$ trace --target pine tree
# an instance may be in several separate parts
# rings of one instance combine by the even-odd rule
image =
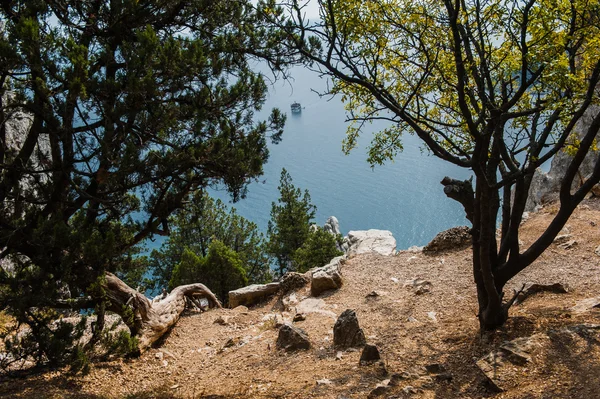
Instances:
[[[303,192],[292,184],[292,178],[285,168],[281,172],[279,189],[280,197],[277,202],[272,202],[271,219],[268,224],[268,252],[275,258],[279,276],[286,272],[294,269],[293,258],[295,251],[303,245],[309,236],[311,220],[315,217],[316,207],[311,202],[310,194],[307,189]]]

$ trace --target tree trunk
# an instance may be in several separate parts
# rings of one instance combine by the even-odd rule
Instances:
[[[175,325],[186,306],[186,297],[203,297],[207,299],[210,306],[220,308],[221,304],[212,292],[204,285],[199,283],[180,286],[175,288],[164,298],[157,302],[152,302],[144,295],[130,287],[112,273],[106,273],[105,291],[109,301],[109,310],[119,314],[130,329],[132,335],[138,338],[140,352],[144,351],[165,334]]]

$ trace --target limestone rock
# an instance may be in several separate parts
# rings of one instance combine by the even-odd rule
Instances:
[[[336,314],[330,310],[327,309],[327,305],[322,299],[309,297],[305,299],[298,303],[296,307],[296,312],[304,314],[311,314],[316,313],[320,314],[336,319]]]
[[[343,282],[341,274],[341,265],[345,257],[341,256],[333,259],[329,264],[319,268],[317,268],[312,271],[311,286],[311,293],[313,296],[317,296],[328,290],[337,289],[341,287]]]
[[[378,397],[379,397],[385,394],[390,390],[390,386],[388,384],[382,383],[378,385],[368,394],[367,398],[370,399]]]
[[[232,291],[229,292],[229,307],[234,308],[240,305],[251,305],[279,291],[280,287],[280,282],[273,282],[275,283],[263,284],[255,284]]]
[[[577,304],[570,309],[570,310],[575,313],[583,313],[588,311],[592,309],[593,308],[599,308],[600,306],[600,297],[594,297],[592,298],[588,298],[580,301],[576,303]]]
[[[531,355],[540,342],[543,334],[536,334],[530,337],[523,337],[510,341],[505,342],[495,351],[490,352],[488,355],[476,362],[476,364],[486,377],[488,383],[493,390],[500,392],[504,391],[521,372],[519,368],[514,366],[524,366],[531,361]]]
[[[431,291],[432,283],[426,280],[420,279],[421,278],[417,278],[410,280],[406,280],[403,287],[412,289],[415,293],[415,294],[420,295],[427,293]]]
[[[572,159],[571,155],[564,151],[559,151],[552,159],[550,169],[547,174],[538,168],[533,177],[525,209],[527,211],[534,211],[537,205],[542,205],[558,197],[558,192],[560,188],[561,182]],[[575,190],[583,184],[591,174],[598,158],[598,152],[590,151],[584,159],[579,169],[578,174],[573,181],[571,191]],[[576,125],[574,131],[579,133],[579,139],[586,133],[594,118],[600,111],[599,106],[590,106]],[[595,186],[592,191],[593,192],[600,189]]]
[[[359,326],[358,320],[355,311],[350,309],[347,309],[340,315],[335,324],[333,329],[334,335],[333,341],[335,346],[341,349],[362,346],[366,344],[365,336],[363,331]]]
[[[396,241],[391,232],[386,230],[371,229],[364,231],[350,231],[344,240],[347,244],[348,248],[347,252],[349,256],[374,252],[385,256],[394,255],[396,252]]]
[[[276,344],[278,349],[283,349],[288,352],[294,351],[298,350],[309,349],[311,345],[306,332],[301,329],[296,327],[289,324],[284,324],[279,330],[278,338]]]
[[[377,346],[370,344],[366,344],[363,349],[359,362],[362,365],[378,361],[381,359],[380,353],[377,347]]]
[[[430,254],[452,250],[459,250],[467,248],[472,244],[472,237],[470,233],[470,228],[466,226],[461,226],[459,227],[454,227],[437,234],[432,241],[423,248],[423,253]]]
[[[303,274],[294,272],[289,272],[284,274],[280,280],[280,285],[281,291],[283,295],[301,288],[308,284],[310,278]]]
[[[334,216],[330,216],[327,220],[324,226],[323,225],[323,230],[331,234],[336,235],[340,235],[341,233],[338,219]]]

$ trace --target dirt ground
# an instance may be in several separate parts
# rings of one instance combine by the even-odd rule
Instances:
[[[584,299],[600,296],[600,256],[593,252],[600,246],[600,201],[589,200],[577,209],[564,231],[575,244],[567,248],[554,244],[531,266],[510,282],[506,290],[507,296],[524,283],[560,283],[568,288],[567,294],[538,293],[512,308],[506,326],[494,334],[481,336],[478,331],[475,289],[472,281],[470,249],[433,256],[404,251],[395,256],[361,255],[347,261],[343,267],[344,287],[312,300],[307,288],[297,291],[291,299],[274,298],[253,308],[222,309],[184,316],[162,344],[135,359],[96,363],[87,376],[73,376],[61,371],[45,372],[24,378],[0,381],[0,397],[20,398],[323,398],[342,399],[375,397],[390,398],[600,398],[600,329],[580,329],[581,324],[600,324],[600,309],[591,309],[578,313],[571,308]],[[544,337],[531,353],[531,361],[521,365],[509,365],[503,392],[495,393],[475,363],[506,341],[538,334]],[[333,326],[338,315],[346,309],[355,309],[368,342],[377,345],[384,363],[359,366],[360,350],[338,351],[333,348]],[[306,320],[293,323],[307,332],[312,344],[311,349],[288,354],[276,349],[277,324],[292,318],[296,311],[306,313]],[[548,206],[523,224],[521,236],[524,246],[532,242],[553,217],[557,206]],[[417,278],[430,281],[430,291],[420,294],[404,283]],[[385,388],[380,397],[373,390],[395,373],[398,384]],[[428,373],[424,366],[439,363],[445,370],[444,379]],[[375,290],[378,296],[367,296]]]

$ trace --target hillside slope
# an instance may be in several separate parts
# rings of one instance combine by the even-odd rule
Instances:
[[[554,244],[537,262],[509,283],[508,292],[527,282],[545,284],[560,283],[568,288],[568,293],[536,293],[511,309],[511,316],[505,327],[493,335],[479,336],[476,309],[475,287],[472,283],[470,249],[433,256],[404,251],[395,256],[359,255],[347,261],[343,268],[344,286],[317,299],[311,298],[307,288],[297,291],[291,299],[274,298],[256,307],[214,310],[201,314],[187,314],[160,346],[145,353],[138,359],[113,361],[95,365],[88,376],[70,376],[59,371],[42,373],[25,379],[4,381],[0,386],[0,396],[19,398],[292,398],[361,398],[372,397],[395,398],[600,398],[600,331],[590,324],[600,324],[600,309],[584,309],[580,312],[571,309],[582,300],[600,296],[600,256],[594,253],[600,242],[600,200],[587,200],[574,214],[565,230],[565,242],[577,241],[571,245]],[[359,366],[360,351],[338,351],[333,348],[332,331],[337,316],[346,309],[354,309],[369,343],[378,345],[384,363]],[[518,363],[506,362],[502,367],[502,392],[496,394],[475,362],[494,351],[504,342],[534,335],[529,361]],[[312,344],[311,350],[287,354],[276,349],[277,323],[292,319],[296,311],[305,314],[307,319],[293,323],[307,332]],[[523,224],[522,239],[526,245],[534,239],[556,211],[556,207],[548,206]],[[420,292],[406,282],[417,278],[430,281],[429,292]],[[443,371],[428,372],[424,366],[439,364]],[[380,383],[386,384],[392,376],[393,385],[373,391]]]

